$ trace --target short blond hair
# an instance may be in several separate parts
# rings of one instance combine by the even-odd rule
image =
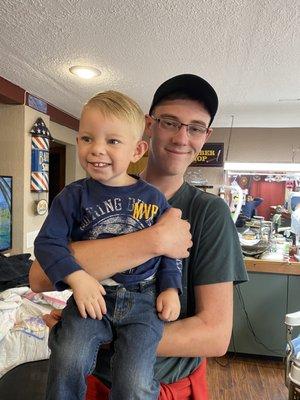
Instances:
[[[101,112],[104,117],[108,117],[113,116],[121,120],[123,120],[131,124],[138,138],[141,138],[144,132],[145,126],[145,117],[143,112],[139,105],[132,99],[128,96],[122,93],[117,91],[109,90],[110,91],[101,92],[95,95],[85,104],[83,108],[82,113],[84,113],[85,109],[91,107],[95,107]]]

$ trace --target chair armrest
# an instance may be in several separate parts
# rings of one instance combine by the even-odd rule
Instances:
[[[285,319],[285,324],[289,326],[300,326],[300,311],[292,313],[289,314],[286,314]]]

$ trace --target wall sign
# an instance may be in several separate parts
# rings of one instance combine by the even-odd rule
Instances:
[[[47,213],[48,209],[48,204],[47,200],[43,199],[40,200],[36,201],[35,202],[35,210],[36,214],[41,215],[43,215]]]
[[[195,167],[223,167],[224,149],[224,143],[205,143],[202,149],[196,156],[194,160],[190,165],[190,166]]]
[[[47,110],[48,106],[46,102],[45,101],[34,96],[28,93],[27,96],[27,104],[28,106],[46,114],[47,114]]]

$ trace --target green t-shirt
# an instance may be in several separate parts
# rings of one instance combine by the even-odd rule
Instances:
[[[188,220],[191,225],[191,229],[193,244],[189,257],[183,260],[183,293],[181,297],[181,318],[194,315],[195,309],[194,286],[225,282],[241,283],[247,281],[248,277],[245,268],[236,229],[232,219],[230,211],[224,200],[216,196],[202,191],[184,182],[181,187],[169,201],[171,206],[182,210],[182,218]],[[187,376],[195,370],[201,362],[201,358],[194,358],[158,357],[155,367],[155,376],[161,382],[170,383]]]

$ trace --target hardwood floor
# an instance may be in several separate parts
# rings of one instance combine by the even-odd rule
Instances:
[[[259,357],[229,354],[221,358],[208,360],[207,371],[208,383],[210,396],[210,400],[288,400],[288,391],[284,383],[284,365],[282,360],[266,357]]]
[[[288,392],[284,384],[284,367],[283,362],[277,359],[238,355],[238,356],[229,355],[221,358],[208,360],[207,374],[210,396],[210,400],[288,400]],[[10,371],[0,380],[0,400],[43,400],[45,391],[48,365],[48,360],[21,365]]]

